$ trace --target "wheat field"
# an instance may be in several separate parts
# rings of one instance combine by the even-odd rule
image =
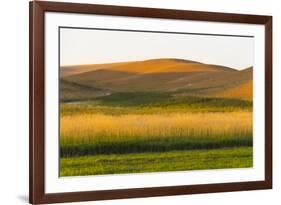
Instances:
[[[231,113],[192,113],[182,114],[178,113],[168,114],[161,114],[141,115],[133,114],[113,116],[114,115],[96,114],[85,114],[73,116],[65,116],[61,118],[61,128],[60,135],[62,139],[75,138],[78,140],[88,140],[98,138],[111,138],[111,140],[117,140],[125,136],[126,138],[131,137],[142,137],[146,138],[176,136],[205,136],[224,135],[234,132],[241,136],[252,131],[252,113],[248,112],[233,112]]]
[[[204,149],[241,146],[249,146],[252,142],[252,112],[233,112],[231,113],[180,113],[146,114],[142,115],[138,114],[113,115],[101,114],[86,114],[65,116],[61,117],[60,141],[62,146],[61,151],[61,156],[67,157],[74,156],[80,156],[98,154],[120,154],[127,153],[156,152],[175,150]]]

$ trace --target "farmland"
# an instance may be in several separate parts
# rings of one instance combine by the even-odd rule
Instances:
[[[61,80],[60,109],[60,176],[66,176],[135,173],[191,170],[252,167],[252,146],[253,142],[252,123],[252,93],[251,68],[244,71],[237,71],[222,67],[206,65],[202,64],[198,65],[194,62],[177,61],[176,64],[171,60],[167,60],[169,64],[165,68],[166,62],[160,61],[145,62],[148,68],[144,69],[141,63],[135,64],[136,73],[132,76],[129,63],[110,65],[113,71],[105,70],[92,70],[88,67],[83,67],[85,73],[77,71],[76,67],[71,67]],[[181,75],[171,73],[171,65],[181,65],[172,71],[182,72],[190,62],[192,69]],[[201,73],[206,72],[212,76],[217,77],[217,81],[212,82]],[[162,63],[164,71],[159,73],[160,68],[156,68],[157,63]],[[146,80],[152,77],[160,80],[153,82]],[[164,82],[170,82],[169,86],[160,84]],[[193,83],[186,84],[187,79]],[[127,70],[122,70],[123,66]]]

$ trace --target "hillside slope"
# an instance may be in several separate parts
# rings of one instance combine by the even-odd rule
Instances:
[[[154,59],[145,61],[115,63],[107,64],[62,67],[60,72],[61,74],[61,80],[79,85],[88,89],[94,88],[90,93],[93,92],[98,96],[105,93],[124,92],[145,92],[149,91],[166,92],[173,92],[176,96],[187,95],[212,96],[221,97],[231,97],[250,100],[252,99],[252,67],[241,71],[222,66],[205,64],[193,61],[177,59]]]
[[[232,98],[247,100],[252,100],[253,96],[253,81],[251,80],[248,81],[242,84],[232,88],[230,88],[224,91],[220,92],[214,94],[215,97]]]

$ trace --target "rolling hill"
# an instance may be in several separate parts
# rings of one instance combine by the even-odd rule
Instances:
[[[68,100],[83,100],[112,94],[122,92],[167,92],[171,93],[175,96],[198,96],[230,98],[235,98],[247,100],[252,100],[252,75],[253,71],[252,67],[240,71],[230,68],[218,65],[211,65],[193,61],[178,59],[170,59],[154,59],[143,61],[127,62],[104,64],[73,66],[63,66],[60,71],[61,81],[61,98],[63,101]]]
[[[61,69],[61,76],[64,77],[73,75],[90,71],[101,70],[109,70],[125,72],[140,73],[149,73],[170,72],[198,72],[203,71],[210,72],[220,70],[231,71],[229,70],[236,71],[234,69],[227,67],[216,65],[212,65],[204,64],[199,62],[188,60],[179,59],[171,58],[165,58],[163,59],[153,59],[141,61],[123,62],[103,64],[88,64],[84,65],[62,66]]]

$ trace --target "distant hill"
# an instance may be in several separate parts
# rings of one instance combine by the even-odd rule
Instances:
[[[170,58],[171,59],[167,58],[163,59],[154,59],[142,61],[122,62],[117,63],[101,64],[78,65],[70,66],[61,66],[61,76],[64,77],[86,72],[98,70],[108,70],[125,72],[129,72],[142,74],[146,73],[173,72],[203,72],[201,71],[209,72],[221,70],[235,70],[230,68],[222,66],[204,64],[199,62],[187,60]]]
[[[211,65],[193,61],[178,59],[150,59],[152,60],[130,62],[126,62],[106,64],[101,64],[61,67],[60,74],[62,83],[72,83],[73,89],[73,95],[83,93],[92,96],[108,95],[115,92],[144,92],[148,91],[167,92],[172,92],[175,96],[187,95],[212,96],[228,98],[236,98],[250,100],[252,99],[252,68],[248,68],[240,71],[230,68],[218,65]],[[68,84],[68,91],[62,86],[61,93],[69,92],[68,96],[72,95]]]

